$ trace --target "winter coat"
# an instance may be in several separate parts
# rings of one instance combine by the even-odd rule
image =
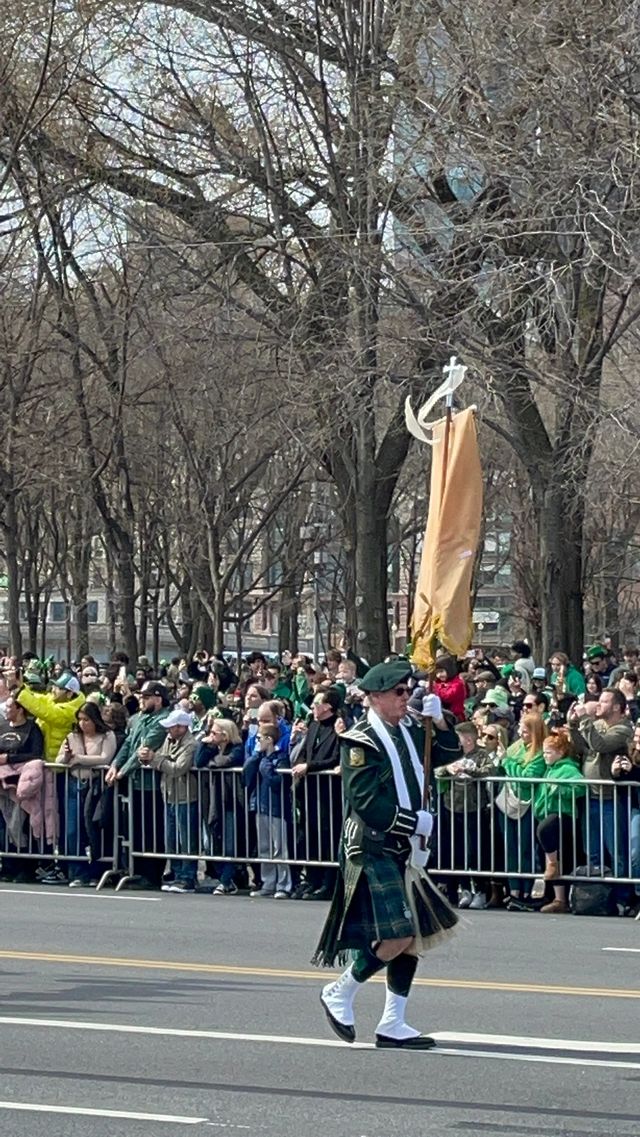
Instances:
[[[161,784],[162,795],[167,804],[183,804],[198,801],[198,784],[194,764],[197,742],[193,735],[187,731],[180,739],[172,740],[163,728],[165,736],[162,747],[153,754],[150,765],[162,773]]]
[[[198,769],[202,806],[202,818],[209,827],[220,821],[225,813],[243,814],[244,791],[240,775],[237,771],[242,769],[243,761],[243,749],[242,744],[235,745],[221,753],[215,745],[200,742],[197,746],[195,757],[195,765]]]
[[[11,839],[18,850],[26,844],[23,828],[23,813],[27,813],[33,837],[38,841],[45,837],[48,843],[53,844],[57,833],[57,799],[54,776],[44,761],[35,759],[17,765],[5,764],[0,766],[0,807]]]
[[[75,724],[77,713],[86,700],[82,692],[69,701],[55,702],[51,693],[36,693],[25,687],[17,693],[16,700],[26,711],[35,717],[43,734],[45,743],[45,760],[52,763],[56,761],[62,743]]]
[[[615,757],[622,755],[626,756],[633,733],[633,728],[628,719],[622,719],[616,724],[608,725],[601,719],[595,719],[585,716],[576,723],[570,723],[571,738],[578,755],[583,756],[582,771],[586,780],[612,780],[611,768]],[[591,786],[589,792],[591,797],[609,799],[614,796],[613,782],[610,786]]]
[[[441,699],[443,707],[451,712],[459,723],[465,720],[465,710],[464,703],[467,696],[466,686],[462,677],[458,675],[444,682],[436,680],[433,685],[434,693]]]
[[[169,707],[163,707],[160,711],[150,714],[140,713],[130,720],[124,742],[115,756],[113,763],[122,775],[133,774],[137,784],[141,785],[140,768],[137,753],[141,747],[148,747],[154,751],[160,750],[167,736],[161,721],[169,714]]]
[[[276,818],[289,817],[291,813],[291,777],[277,772],[290,768],[288,750],[281,739],[271,755],[267,755],[255,748],[245,763],[243,771],[243,781],[248,793],[250,810]]]

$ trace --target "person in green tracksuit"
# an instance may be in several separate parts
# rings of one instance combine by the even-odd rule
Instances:
[[[534,795],[534,785],[528,780],[543,777],[545,772],[542,744],[547,729],[539,715],[524,715],[520,721],[520,738],[509,747],[501,764],[500,773],[515,780],[506,782],[495,800],[504,841],[506,870],[512,874],[509,878],[510,900],[507,906],[509,911],[532,911],[530,896],[533,878],[516,874],[533,874],[535,869],[536,851],[535,823],[531,808]]]
[[[544,879],[553,883],[555,898],[541,908],[541,912],[552,914],[566,913],[568,909],[565,884],[556,883],[563,874],[573,872],[576,864],[576,851],[579,843],[580,827],[577,815],[577,800],[586,793],[586,781],[581,771],[579,761],[571,756],[571,740],[567,730],[560,730],[546,737],[543,743],[543,754],[545,765],[544,781],[536,786],[534,800],[534,815],[538,821],[537,838],[545,854]]]

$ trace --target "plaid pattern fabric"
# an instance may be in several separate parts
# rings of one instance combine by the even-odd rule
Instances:
[[[359,866],[349,861],[345,868],[345,916],[339,938],[339,948],[355,948],[378,940],[403,938],[416,934],[404,887],[404,862],[390,855],[384,855],[379,857],[363,857]]]

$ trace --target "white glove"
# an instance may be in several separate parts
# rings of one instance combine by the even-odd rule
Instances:
[[[433,828],[433,815],[430,811],[424,810],[419,810],[417,813],[417,823],[415,833],[417,837],[423,836],[427,841],[430,836]]]
[[[428,694],[423,698],[422,709],[422,715],[426,717],[430,717],[435,720],[442,719],[442,703],[440,698],[434,694]]]
[[[416,835],[410,838],[411,850],[410,862],[413,867],[420,870],[426,868],[429,859],[430,853],[426,848],[422,849],[422,840],[420,836]]]

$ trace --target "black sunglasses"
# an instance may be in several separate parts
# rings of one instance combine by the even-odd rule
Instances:
[[[407,685],[403,685],[392,688],[392,693],[397,694],[395,695],[401,696],[409,693],[410,689]]]

